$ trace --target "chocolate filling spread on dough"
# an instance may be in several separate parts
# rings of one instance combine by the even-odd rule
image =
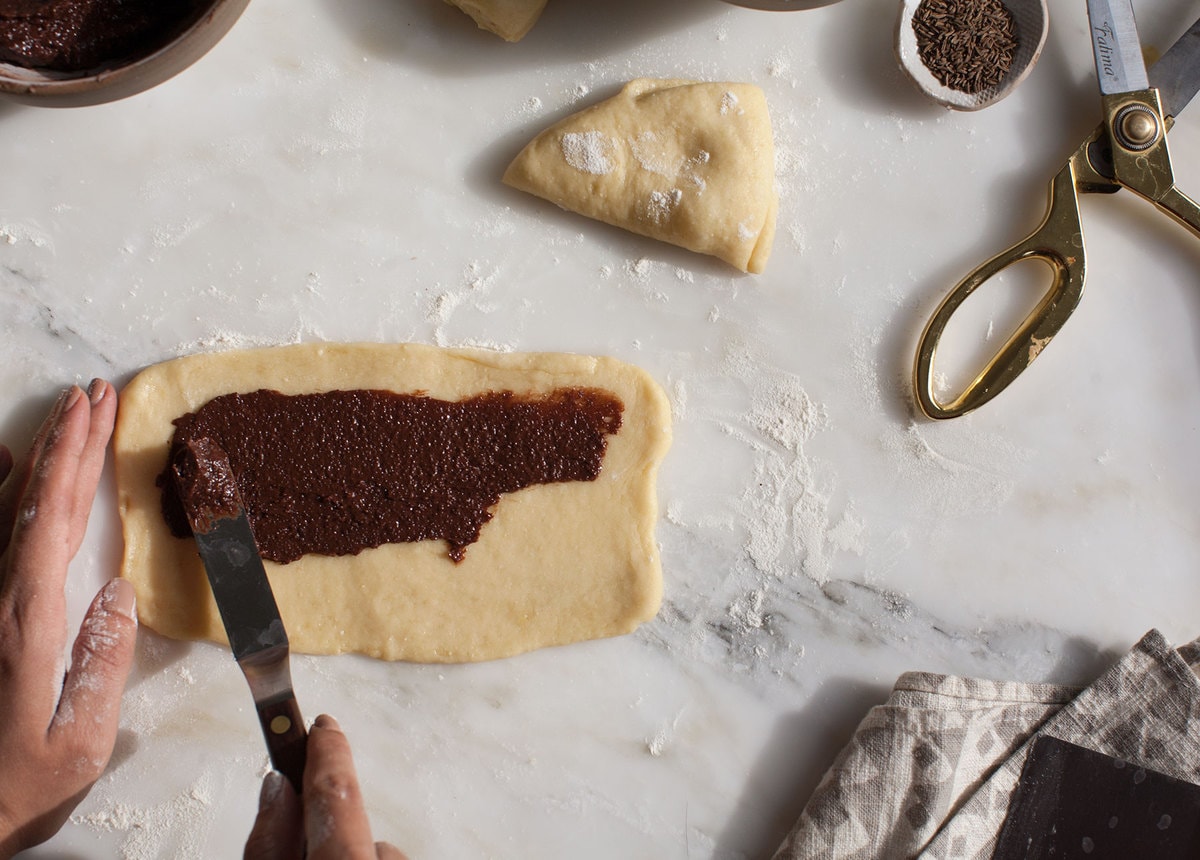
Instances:
[[[198,8],[198,0],[0,0],[0,60],[24,67],[69,72],[98,68],[107,62],[150,53],[160,46],[165,36],[186,24]]]
[[[598,389],[568,388],[541,395],[489,392],[459,401],[437,400],[424,395],[371,390],[350,390],[291,396],[268,390],[218,396],[197,411],[176,419],[171,458],[192,440],[209,437],[227,452],[262,557],[285,564],[307,553],[350,555],[380,544],[445,539],[452,559],[460,562],[503,495],[536,484],[595,480],[599,475],[609,436],[621,428],[623,405],[615,395]],[[159,478],[166,522],[177,537],[191,536],[168,462]]]

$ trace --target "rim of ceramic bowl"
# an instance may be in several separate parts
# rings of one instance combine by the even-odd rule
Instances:
[[[85,106],[109,102],[135,95],[170,79],[197,61],[220,41],[242,14],[250,0],[212,0],[192,13],[192,19],[157,48],[125,62],[118,60],[113,65],[77,72],[68,72],[31,68],[0,62],[0,96],[28,104],[59,107]]]
[[[724,0],[726,3],[746,8],[767,11],[799,11],[818,8],[834,4],[841,0]]]

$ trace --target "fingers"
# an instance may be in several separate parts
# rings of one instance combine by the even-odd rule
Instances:
[[[71,526],[75,503],[79,461],[88,437],[90,414],[84,394],[78,387],[73,387],[64,396],[31,449],[29,462],[21,464],[26,472],[24,489],[15,501],[11,543],[8,548],[13,556],[7,574],[11,581],[23,572],[41,580],[43,572],[61,572],[60,579],[65,579],[65,568],[71,554]],[[16,583],[6,582],[6,587]]]
[[[134,589],[127,580],[113,579],[98,593],[85,616],[72,651],[72,664],[67,673],[58,707],[50,727],[51,743],[75,743],[82,767],[91,766],[98,778],[111,755],[118,728],[120,700],[133,660],[137,629]]]
[[[309,860],[354,860],[377,857],[348,741],[335,720],[323,714],[317,718],[309,734],[307,745],[307,761],[303,782],[304,815]]]
[[[90,407],[90,419],[87,438],[80,456],[75,488],[74,508],[72,514],[71,532],[74,543],[72,553],[76,552],[85,534],[88,520],[104,464],[106,448],[113,429],[117,407],[117,399],[115,389],[103,379],[94,379],[87,391]]]
[[[244,857],[266,860],[360,860],[407,860],[405,855],[387,842],[373,843],[348,741],[335,720],[325,714],[317,718],[309,732],[302,797],[297,795],[284,776],[274,772],[264,781],[258,815],[246,845]]]
[[[82,413],[87,416],[86,438],[80,451],[75,452],[74,492],[71,500],[70,533],[75,539],[75,549],[82,539],[104,461],[105,450],[112,431],[117,405],[116,390],[104,380],[96,379],[90,384],[86,394],[76,386],[69,388],[59,397],[36,436],[30,449],[19,465],[14,464],[11,452],[0,446],[0,480],[4,485],[0,491],[0,553],[5,551],[20,509],[37,471],[45,467],[44,457],[51,442],[55,441],[68,420],[81,421],[83,416],[74,413]]]
[[[54,700],[46,699],[43,677],[54,672],[66,645],[66,609],[65,586],[67,569],[74,550],[71,531],[79,458],[86,442],[90,420],[87,398],[77,386],[66,392],[33,446],[27,461],[15,467],[17,483],[26,483],[14,509],[15,522],[8,545],[0,561],[0,630],[5,640],[5,656],[16,678],[16,693],[46,705],[46,709],[30,717],[40,720],[43,732],[53,712]]]
[[[16,519],[16,512],[29,480],[33,465],[40,455],[46,438],[56,423],[69,390],[63,391],[53,405],[34,438],[29,450],[19,462],[14,462],[0,489],[0,553],[4,552],[8,545]]]
[[[61,627],[64,600],[63,592],[68,564],[82,541],[115,415],[116,398],[111,386],[101,381],[91,386],[97,400],[95,404],[76,385],[67,391],[32,449],[28,466],[16,467],[28,471],[23,494],[17,499],[2,586],[6,596],[31,625],[46,631]],[[61,650],[62,640],[50,644]]]
[[[304,855],[302,814],[300,801],[288,780],[280,772],[272,771],[264,780],[260,795],[259,810],[252,830],[245,847],[244,860],[302,860]]]

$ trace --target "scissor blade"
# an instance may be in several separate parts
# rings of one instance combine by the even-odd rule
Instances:
[[[1200,90],[1200,19],[1198,19],[1151,68],[1149,74],[1151,85],[1159,89],[1165,115],[1177,117]]]
[[[1106,95],[1147,89],[1149,85],[1132,6],[1132,0],[1089,0],[1087,4],[1095,61],[1101,93]]]

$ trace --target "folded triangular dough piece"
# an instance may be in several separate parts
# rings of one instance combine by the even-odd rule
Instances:
[[[528,33],[543,12],[547,0],[445,0],[449,3],[461,9],[473,18],[480,27],[495,33],[510,42],[518,41]]]
[[[629,82],[618,95],[573,115],[542,131],[514,160],[502,178],[506,184],[544,198],[564,208],[631,231],[717,257],[746,272],[762,272],[774,238],[778,199],[775,187],[773,137],[765,96],[759,87],[749,84],[640,79]]]

